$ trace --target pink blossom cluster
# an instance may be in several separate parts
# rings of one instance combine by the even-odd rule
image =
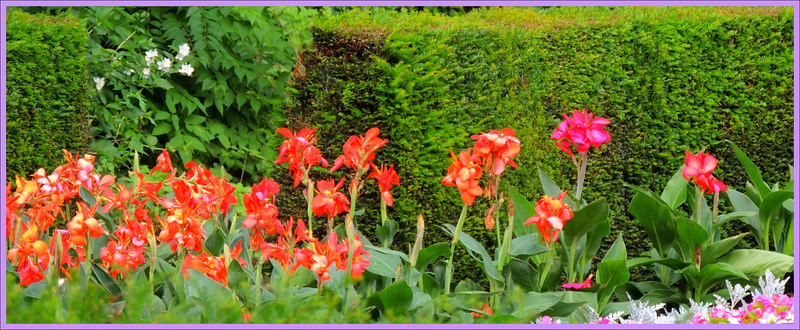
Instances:
[[[703,314],[698,314],[692,319],[692,323],[697,324],[714,323],[743,324],[761,324],[790,323],[794,323],[794,309],[792,297],[781,294],[775,294],[771,296],[761,294],[755,297],[753,301],[749,303],[742,309],[730,309],[726,306],[719,304],[711,308],[707,315]]]

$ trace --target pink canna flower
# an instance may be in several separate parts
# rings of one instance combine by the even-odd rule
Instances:
[[[685,179],[690,180],[696,176],[704,176],[709,175],[717,167],[717,160],[714,156],[700,152],[699,154],[690,154],[688,150],[686,151],[685,166],[682,174]]]
[[[563,288],[579,289],[592,287],[591,286],[591,280],[594,274],[590,274],[585,280],[585,281],[578,283],[567,283],[562,285]]]
[[[586,108],[582,111],[572,111],[573,118],[571,118],[564,114],[565,119],[553,132],[551,139],[559,140],[555,144],[572,157],[575,157],[569,147],[573,143],[578,144],[577,152],[586,152],[593,146],[598,149],[603,144],[611,140],[611,135],[605,130],[605,126],[611,122],[603,117],[594,117]]]

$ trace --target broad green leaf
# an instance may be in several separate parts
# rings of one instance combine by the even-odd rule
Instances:
[[[23,290],[23,295],[37,299],[39,299],[42,295],[46,286],[47,286],[47,281],[43,280],[30,284]]]
[[[565,190],[560,189],[550,177],[541,168],[537,166],[540,180],[545,194],[552,197],[555,197],[562,193]],[[576,210],[575,203],[570,196],[565,196],[563,202],[569,206],[571,210]]]
[[[681,260],[674,258],[657,259],[648,257],[641,257],[637,258],[634,258],[626,262],[627,268],[631,268],[639,266],[652,264],[655,263],[663,265],[676,270],[684,268],[689,264]]]
[[[685,164],[671,177],[660,197],[673,209],[675,209],[685,201],[687,196],[687,185],[689,181],[684,178],[682,174]]]
[[[623,237],[621,231],[618,235],[618,236],[612,245],[606,253],[601,262],[607,261],[618,260],[627,260],[627,252]]]
[[[534,233],[538,233],[538,230],[535,225],[526,225],[524,224],[528,219],[536,214],[535,209],[533,204],[520,194],[513,187],[509,186],[508,189],[510,195],[514,206],[514,228],[513,226],[514,234],[518,237],[522,237]]]
[[[96,200],[94,197],[91,193],[84,185],[80,185],[79,192],[80,197],[86,202],[89,207],[91,207],[96,204]]]
[[[712,227],[712,229],[716,229],[729,221],[744,218],[753,216],[757,214],[757,212],[731,212],[718,216],[716,222]],[[746,220],[742,220],[747,224],[750,224]]]
[[[434,262],[441,257],[448,257],[451,255],[450,250],[450,244],[446,242],[440,242],[429,246],[420,250],[415,267],[418,271],[423,272],[426,267],[430,264]]]
[[[215,227],[202,246],[208,251],[210,255],[214,256],[218,256],[222,253],[224,242],[224,238],[223,234],[219,229]]]
[[[619,260],[603,261],[598,264],[597,277],[597,283],[612,287],[614,287],[623,284],[629,280],[630,274],[626,265],[626,261],[624,260]]]
[[[170,132],[174,129],[170,123],[162,121],[158,123],[151,133],[152,135],[156,136],[165,134]]]
[[[555,305],[564,298],[565,292],[547,292],[543,293],[535,292],[529,292],[525,294],[523,302],[519,306],[512,314],[514,316],[519,318],[530,319]]]
[[[576,242],[584,235],[594,230],[602,223],[608,220],[608,214],[609,210],[608,205],[603,198],[601,198],[589,204],[577,211],[573,212],[573,218],[565,223],[562,232],[563,238],[567,246],[574,247]]]
[[[506,267],[510,273],[515,284],[527,291],[534,291],[538,286],[539,277],[537,271],[528,263],[516,258],[511,258]]]
[[[483,267],[489,277],[501,283],[505,282],[504,278],[499,273],[493,261],[483,246],[476,240],[463,231],[459,235],[459,243],[463,245],[470,253],[474,257],[480,261],[482,261]],[[446,223],[445,227],[448,234],[452,235],[455,231],[455,227]],[[479,258],[475,257],[473,253],[478,253],[481,257]]]
[[[379,297],[383,305],[385,312],[392,317],[396,317],[404,315],[409,309],[414,297],[414,293],[404,280],[400,279],[387,287],[380,292]]]
[[[519,257],[526,257],[540,254],[549,251],[550,249],[540,243],[540,236],[537,232],[523,236],[514,238],[511,243],[510,248],[510,256]]]
[[[778,226],[782,230],[783,224],[775,221],[775,217],[781,210],[783,206],[781,205],[787,200],[793,198],[794,193],[787,191],[775,191],[761,196],[764,196],[759,208],[759,223],[760,221],[762,231],[768,233],[774,226]],[[763,242],[768,246],[769,242]],[[762,232],[762,236],[766,234]]]
[[[724,282],[725,280],[740,279],[747,280],[747,276],[740,270],[724,262],[719,262],[707,266],[698,271],[694,265],[691,265],[679,271],[690,284],[696,292],[695,297],[702,297],[706,295],[708,291],[715,285]]]
[[[383,277],[394,278],[397,272],[397,268],[401,263],[401,259],[399,256],[382,253],[376,250],[368,251],[370,254],[370,263],[366,271]]]
[[[719,258],[727,253],[746,236],[751,233],[743,233],[738,235],[724,239],[714,243],[710,244],[702,249],[701,254],[701,267],[705,266],[705,265],[717,262]]]
[[[760,247],[764,248],[768,242],[763,242],[762,231],[762,227],[758,215],[759,207],[755,205],[751,199],[745,195],[731,188],[730,188],[725,192],[731,204],[736,212],[752,212],[753,216],[745,216],[741,218],[750,226],[757,241]]]
[[[721,262],[727,264],[741,271],[750,278],[756,278],[765,274],[765,270],[768,269],[778,278],[782,277],[794,267],[794,258],[790,256],[777,252],[753,249],[743,249],[732,251],[718,260]]]
[[[709,235],[706,231],[706,229],[696,222],[687,218],[676,218],[677,230],[676,247],[683,260],[688,263],[694,262],[695,249],[699,246],[707,241]]]
[[[671,247],[676,235],[677,225],[671,210],[660,198],[657,199],[645,193],[637,192],[630,203],[628,210],[639,222],[645,230],[653,245],[657,252],[661,255],[666,255],[667,250]]]
[[[381,247],[373,245],[371,243],[364,241],[364,249],[368,252],[372,253],[374,251],[389,255],[393,255],[398,257],[407,262],[410,263],[410,259],[405,253],[386,248]]]
[[[107,292],[113,296],[119,296],[122,294],[121,290],[119,286],[112,277],[105,269],[98,266],[92,262],[88,262],[92,270],[92,280],[101,285]]]
[[[731,141],[726,140],[731,146],[737,158],[743,166],[746,172],[757,189],[759,194],[762,198],[771,192],[770,188],[763,179],[761,172],[753,162],[748,158],[744,152],[740,149]]]

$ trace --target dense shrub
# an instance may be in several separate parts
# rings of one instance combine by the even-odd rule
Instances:
[[[25,178],[41,167],[51,169],[63,160],[62,148],[78,152],[88,150],[90,135],[87,116],[89,104],[87,62],[84,56],[87,36],[84,29],[85,21],[68,16],[31,15],[12,9],[7,13],[7,86],[6,129],[7,145],[6,152],[7,180],[13,182],[15,174]]]
[[[275,129],[281,120],[281,111],[288,100],[286,88],[298,54],[310,38],[307,26],[316,11],[300,7],[29,7],[28,11],[69,12],[86,20],[84,34],[88,31],[89,38],[86,42],[89,72],[93,78],[104,79],[104,84],[92,93],[92,132],[96,138],[91,149],[97,154],[100,168],[109,173],[126,173],[133,168],[134,154],[138,152],[142,164],[154,165],[162,149],[175,153],[184,162],[191,160],[219,171],[222,167],[239,181],[254,182],[271,172],[277,150]],[[177,73],[185,65],[189,65],[195,70],[189,75]],[[162,71],[158,62],[169,59],[172,65]],[[188,46],[186,57],[177,55],[182,45]],[[155,60],[147,61],[147,52],[156,50]]]
[[[471,146],[469,135],[505,127],[515,128],[524,148],[517,158],[520,169],[509,170],[503,179],[533,200],[543,193],[538,183],[537,164],[563,187],[576,182],[573,162],[553,144],[550,135],[567,111],[585,108],[610,120],[611,143],[590,153],[585,198],[590,201],[604,196],[611,206],[612,230],[606,248],[619,231],[624,233],[632,257],[650,254],[646,235],[625,211],[633,193],[620,183],[627,182],[660,191],[676,169],[682,165],[685,150],[712,152],[720,161],[720,179],[742,192],[748,178],[724,140],[731,140],[744,149],[771,183],[788,181],[792,154],[792,143],[792,12],[776,8],[562,8],[551,9],[487,8],[452,18],[424,13],[403,14],[377,9],[356,10],[318,20],[313,49],[302,56],[305,73],[295,76],[297,106],[289,110],[290,128],[317,127],[326,158],[339,156],[343,141],[351,134],[363,134],[369,126],[377,126],[390,143],[378,153],[378,162],[395,164],[402,183],[393,194],[398,202],[388,214],[402,225],[395,249],[413,241],[414,220],[419,212],[427,215],[426,243],[447,240],[437,226],[457,221],[460,205],[456,191],[439,184],[450,162],[448,150],[460,151]],[[495,245],[493,233],[484,229],[482,218],[487,202],[472,207],[464,230],[490,246]],[[361,232],[372,233],[376,223],[379,200],[374,190],[358,201],[368,212],[360,218]],[[286,201],[285,209],[294,214],[302,214],[303,200]],[[316,178],[325,178],[321,169]]]

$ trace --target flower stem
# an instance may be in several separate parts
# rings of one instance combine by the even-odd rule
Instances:
[[[381,197],[381,225],[385,227],[385,224],[387,219],[387,215],[386,202]],[[391,237],[386,236],[388,237],[382,242],[382,244],[384,248],[388,248]]]
[[[450,294],[450,286],[452,278],[453,272],[453,263],[455,248],[458,242],[459,234],[463,225],[469,206],[465,203],[462,209],[457,225],[453,234],[453,238],[450,249],[451,255],[447,264],[446,272],[445,277],[445,294]]]
[[[308,222],[308,226],[309,236],[313,238],[313,219],[312,204],[312,200],[314,196],[314,182],[309,180],[308,179],[307,190],[308,197],[307,200],[307,208]]]
[[[718,191],[714,193],[713,202],[712,224],[716,224],[718,213],[719,196],[719,192]],[[712,239],[710,243],[712,243],[719,240],[720,238],[720,233],[719,228],[718,228],[713,231],[712,236],[711,234]]]
[[[576,207],[576,210],[580,208],[581,205],[582,191],[584,183],[586,169],[588,157],[588,150],[580,153],[580,166],[578,172],[577,180],[576,199],[575,203]]]
[[[261,279],[263,267],[264,259],[260,256],[259,255],[258,267],[257,265],[256,282],[256,306],[255,311],[259,310],[259,309],[261,302],[261,296],[262,284],[261,286],[262,279]]]
[[[548,277],[552,262],[554,249],[547,252],[547,257],[543,271],[543,272],[540,273],[539,288],[540,293],[547,277]]]
[[[695,220],[698,224],[702,222],[701,221],[702,205],[704,192],[701,189],[698,194],[698,198],[696,208],[695,216]]]

